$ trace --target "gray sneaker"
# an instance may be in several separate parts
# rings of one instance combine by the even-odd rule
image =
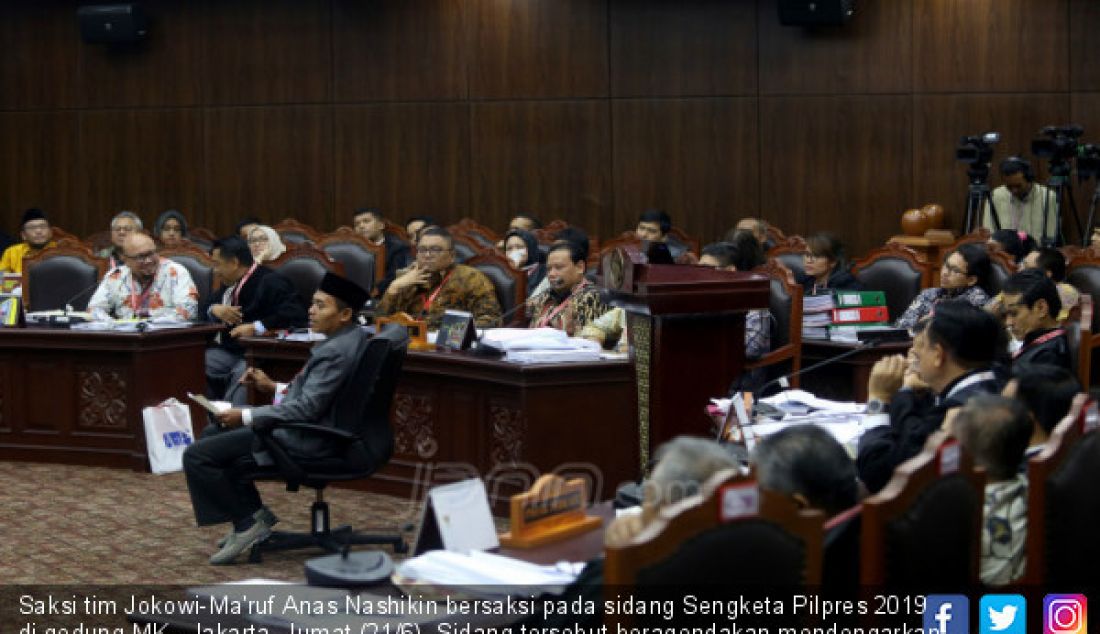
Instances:
[[[271,533],[271,528],[262,520],[258,520],[248,529],[241,532],[234,532],[228,539],[223,547],[209,559],[209,563],[215,565],[224,565],[233,563],[240,554],[255,544],[267,538]]]
[[[257,521],[262,521],[266,523],[270,529],[281,520],[268,508],[263,506],[251,516]],[[234,533],[234,531],[231,527],[230,530],[216,542],[216,548],[223,548],[227,542]]]

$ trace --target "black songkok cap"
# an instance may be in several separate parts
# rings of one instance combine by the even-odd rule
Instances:
[[[341,300],[356,312],[362,308],[368,297],[368,293],[357,284],[345,278],[327,271],[320,283],[319,290]]]
[[[41,209],[35,208],[28,208],[23,214],[20,224],[20,228],[27,223],[36,220],[47,220],[46,214]]]

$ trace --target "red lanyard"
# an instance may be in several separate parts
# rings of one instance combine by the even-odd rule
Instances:
[[[1057,328],[1037,338],[1028,344],[1022,347],[1014,353],[1013,358],[1019,357],[1026,349],[1044,343],[1064,334],[1065,330],[1062,328]]]
[[[155,275],[144,290],[139,297],[134,290],[137,282],[131,270],[131,279],[130,284],[131,288],[130,295],[130,301],[133,312],[137,316],[141,307],[147,305],[149,300],[149,296],[156,279]]]
[[[243,277],[238,282],[233,290],[231,302],[234,306],[239,305],[238,299],[242,288],[255,271],[259,265],[258,263],[254,263]]]
[[[587,279],[585,279],[575,287],[568,298],[535,325],[540,328],[546,326],[560,313],[570,304],[576,293],[584,287],[587,283]]]
[[[424,312],[428,312],[432,304],[447,282],[449,278],[455,270],[453,268],[443,279],[439,285],[429,296],[424,299]]]

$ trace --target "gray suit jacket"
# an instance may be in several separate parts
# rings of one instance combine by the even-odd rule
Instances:
[[[369,336],[359,327],[352,324],[311,349],[310,357],[302,370],[290,383],[285,397],[280,404],[258,407],[251,410],[252,423],[271,421],[276,425],[274,436],[291,454],[312,458],[335,456],[334,443],[318,436],[297,430],[278,428],[279,423],[305,422],[337,428],[335,400],[344,384],[356,371],[358,355]],[[257,455],[257,461],[263,464],[264,460]]]

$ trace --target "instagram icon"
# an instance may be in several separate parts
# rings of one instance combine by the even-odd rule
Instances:
[[[1050,594],[1045,596],[1043,604],[1044,634],[1087,634],[1087,600],[1084,594]]]

